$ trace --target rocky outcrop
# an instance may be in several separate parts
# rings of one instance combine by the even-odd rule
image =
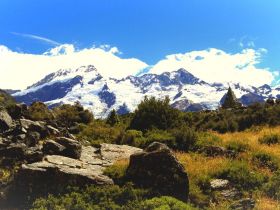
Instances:
[[[6,131],[7,130],[11,128],[13,124],[13,121],[9,114],[4,110],[0,110],[0,132]]]
[[[184,201],[188,200],[189,187],[189,183],[187,174],[184,170],[183,166],[179,162],[171,151],[166,145],[156,142],[154,142],[146,148],[146,150],[142,152],[134,154],[130,156],[130,163],[127,170],[127,175],[129,179],[133,181],[136,185],[147,188],[151,188],[156,191],[163,195],[169,195]]]
[[[124,145],[102,144],[100,148],[96,148],[91,146],[85,146],[81,147],[81,153],[78,159],[68,157],[60,155],[47,155],[40,161],[27,164],[23,164],[16,175],[12,186],[7,193],[13,194],[13,200],[20,202],[25,199],[24,195],[36,194],[36,196],[43,195],[53,192],[59,192],[59,190],[71,185],[78,186],[82,186],[94,184],[95,185],[109,185],[113,184],[113,180],[107,176],[103,174],[104,169],[110,165],[114,164],[117,160],[129,158],[130,155],[139,152],[143,151],[140,149]],[[32,149],[33,153],[29,153],[29,157],[35,159],[42,154],[35,148]],[[48,148],[54,147],[59,149],[61,145],[52,140],[48,140],[46,145],[53,145]],[[63,149],[69,145],[63,144]],[[74,143],[71,140],[70,143]]]
[[[50,155],[59,155],[68,157],[76,159],[79,159],[81,156],[82,146],[80,142],[76,140],[64,137],[58,137],[57,136],[56,141],[52,140],[46,140],[43,145],[43,147],[42,149],[45,154]]]
[[[76,140],[64,137],[57,137],[56,140],[56,142],[63,146],[64,146],[65,149],[62,151],[62,155],[68,157],[78,159],[80,158],[82,149],[82,146],[80,142]]]
[[[250,198],[244,198],[246,199],[242,199],[234,203],[230,206],[230,209],[239,210],[247,210],[254,209],[256,203],[255,200],[254,200]]]
[[[2,203],[19,206],[34,195],[37,197],[46,195],[50,193],[58,193],[67,187],[72,185],[81,187],[88,185],[112,185],[114,180],[103,174],[105,168],[115,163],[115,161],[128,158],[133,154],[143,151],[137,148],[124,145],[102,144],[97,148],[90,146],[84,146],[73,136],[71,131],[67,128],[58,126],[56,122],[48,121],[34,121],[23,117],[24,106],[15,106],[12,110],[8,111],[12,113],[13,118],[4,110],[0,110],[0,157],[2,166],[13,168],[17,166],[10,180],[5,183],[5,186],[0,183],[0,209]]]

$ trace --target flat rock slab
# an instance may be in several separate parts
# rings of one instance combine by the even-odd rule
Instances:
[[[114,164],[114,162],[122,159],[126,159],[130,157],[133,154],[139,153],[143,151],[143,150],[138,148],[126,145],[121,145],[107,144],[103,143],[105,144],[101,144],[100,153],[102,160],[107,161],[106,165],[110,165]]]
[[[91,146],[83,146],[80,159],[75,159],[59,155],[46,155],[42,161],[29,164],[23,164],[22,169],[26,175],[29,171],[34,177],[34,173],[37,171],[41,173],[44,172],[48,173],[51,171],[55,171],[55,174],[62,174],[73,175],[77,180],[80,177],[86,178],[88,180],[88,184],[113,184],[113,180],[103,174],[104,169],[110,165],[114,164],[117,160],[129,158],[131,154],[134,154],[142,151],[142,149],[137,148],[125,145],[102,144],[100,148],[96,148]]]

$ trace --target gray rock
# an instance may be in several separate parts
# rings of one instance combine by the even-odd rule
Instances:
[[[42,161],[43,157],[43,153],[39,147],[29,147],[25,152],[24,157],[25,155],[24,159],[29,163],[38,162],[38,161]]]
[[[144,152],[137,153],[130,156],[130,162],[127,170],[127,174],[128,178],[132,181],[138,186],[147,188],[151,188],[156,191],[162,195],[168,195],[187,202],[189,190],[189,182],[187,174],[182,166],[171,151],[166,145],[157,142],[153,142]]]
[[[45,122],[37,121],[33,121],[25,119],[20,119],[20,124],[25,130],[29,131],[38,132],[40,134],[41,138],[44,138],[49,135],[48,131],[46,127],[46,123]]]
[[[246,199],[242,199],[234,203],[230,206],[231,209],[238,210],[247,210],[254,209],[256,203],[255,200],[254,200],[251,198],[244,198]]]
[[[13,121],[9,114],[4,110],[0,110],[0,132],[3,132],[10,129],[13,125]]]
[[[207,156],[211,157],[220,156],[235,157],[236,155],[236,153],[234,151],[226,149],[226,148],[218,146],[214,146],[211,145],[207,146],[204,147],[199,151],[205,153]]]
[[[71,186],[76,186],[83,187],[89,185],[113,185],[113,180],[103,174],[104,167],[97,165],[92,165],[85,163],[80,160],[70,158],[62,156],[52,155],[50,156],[46,156],[42,161],[29,164],[23,164],[21,168],[16,175],[12,185],[6,193],[7,197],[21,204],[26,200],[28,195],[45,196],[51,193],[58,193],[63,191],[66,187]]]
[[[49,155],[59,155],[63,154],[63,152],[65,149],[66,148],[62,145],[53,140],[48,140],[44,141],[42,150],[44,154]]]
[[[54,126],[48,125],[46,126],[51,136],[52,135],[56,135],[54,136],[59,135],[59,133],[60,133],[58,129],[53,127]]]
[[[5,193],[6,197],[11,197],[13,202],[15,201],[21,203],[25,201],[27,196],[31,194],[36,194],[37,197],[41,196],[45,196],[50,193],[58,193],[67,186],[74,185],[81,187],[92,184],[97,185],[109,185],[113,184],[113,180],[107,176],[103,174],[104,169],[109,165],[108,163],[112,164],[119,158],[128,158],[131,153],[141,151],[139,149],[126,146],[114,145],[106,144],[103,148],[102,153],[106,156],[102,156],[100,148],[95,148],[90,146],[82,147],[81,150],[81,155],[79,159],[71,158],[59,155],[48,155],[38,162],[33,162],[34,158],[40,158],[40,148],[36,147],[30,148],[25,152],[27,160],[28,156],[33,163],[23,164],[21,168],[16,175],[12,186]],[[58,146],[58,152],[63,150],[66,147],[53,140],[47,140],[42,147],[46,149],[46,145],[51,146]],[[110,151],[120,155],[108,155],[108,151]],[[59,149],[61,145],[62,149],[60,151]],[[113,156],[117,159],[113,160]],[[124,153],[122,155],[118,153]],[[125,152],[127,150],[130,152]]]
[[[112,165],[115,161],[128,158],[133,154],[138,153],[143,151],[143,150],[138,148],[125,145],[120,145],[110,144],[102,143],[100,149],[100,153],[102,157],[103,160],[107,162],[108,165]]]
[[[21,160],[24,159],[25,153],[27,148],[25,144],[23,143],[12,143],[7,145],[3,148],[0,151],[0,155],[1,157],[10,158]]]
[[[228,180],[220,179],[214,179],[210,181],[210,185],[213,190],[216,190],[225,189],[229,186],[229,182]]]
[[[57,137],[56,140],[56,142],[60,144],[66,148],[63,150],[63,154],[64,156],[73,158],[78,159],[81,157],[82,146],[80,142],[76,140],[64,137]]]
[[[242,195],[242,193],[235,188],[230,188],[228,189],[223,190],[220,192],[221,196],[222,196],[227,199],[236,199],[241,197]]]
[[[41,137],[40,133],[39,133],[35,131],[31,132],[28,132],[25,139],[25,143],[27,146],[32,147],[38,144],[38,143],[41,138]]]

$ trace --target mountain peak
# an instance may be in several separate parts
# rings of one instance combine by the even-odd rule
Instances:
[[[144,97],[145,95],[160,98],[167,96],[172,100],[169,102],[177,108],[185,110],[214,109],[218,107],[221,99],[225,94],[229,84],[236,95],[244,104],[253,103],[255,100],[262,101],[269,97],[277,98],[280,94],[280,90],[275,89],[269,89],[267,85],[259,88],[234,83],[226,84],[210,84],[200,79],[185,69],[181,68],[172,72],[165,72],[161,74],[145,74],[138,76],[128,76],[122,79],[110,78],[104,78],[92,64],[74,69],[63,69],[48,75],[43,79],[26,90],[13,94],[18,101],[28,103],[38,100],[45,102],[50,106],[56,104],[67,103],[71,104],[79,100],[81,104],[92,111],[96,117],[105,117],[112,109],[119,110],[122,114],[128,111],[133,111]],[[262,88],[266,89],[263,92]]]

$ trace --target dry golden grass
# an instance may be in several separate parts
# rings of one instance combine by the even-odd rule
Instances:
[[[241,132],[240,132],[221,134],[216,133],[216,135],[220,137],[222,139],[224,144],[225,144],[231,141],[235,141],[239,142],[246,143],[250,146],[251,150],[251,152],[255,152],[260,151],[267,152],[276,156],[280,156],[280,145],[271,145],[269,146],[264,144],[260,144],[258,141],[259,138],[265,136],[263,135],[272,134],[279,134],[280,136],[280,126],[276,126],[278,127],[265,127],[257,129],[253,129]]]
[[[195,179],[199,176],[204,175],[209,175],[213,174],[217,170],[221,168],[223,168],[228,164],[230,160],[224,157],[207,157],[200,154],[192,153],[182,153],[178,152],[177,151],[176,156],[180,162],[181,163],[182,163],[187,172],[188,172],[190,180]]]
[[[260,172],[269,176],[273,174],[269,169],[265,168],[261,168],[253,164],[252,159],[253,154],[257,152],[264,152],[280,158],[280,145],[278,144],[272,145],[260,144],[258,140],[265,135],[272,134],[280,134],[280,126],[270,128],[272,127],[265,127],[252,129],[241,132],[229,133],[223,134],[219,134],[214,132],[222,141],[220,145],[225,146],[232,142],[239,142],[248,145],[248,150],[244,152],[239,155],[238,159],[248,161],[250,167],[254,168]],[[176,156],[185,168],[189,176],[191,186],[196,185],[198,180],[204,176],[210,176],[214,174],[221,169],[226,167],[232,160],[225,157],[207,157],[202,154],[192,153],[187,153],[177,152]],[[257,203],[255,209],[260,210],[280,210],[280,203],[272,199],[265,197],[262,192],[258,191],[259,195],[254,196]],[[226,200],[218,204],[213,204],[209,206],[209,209],[217,210],[222,209],[226,209],[229,205]],[[196,190],[195,188],[192,189]]]
[[[261,197],[257,199],[257,203],[255,209],[258,210],[280,210],[280,203],[276,201],[266,197]]]

